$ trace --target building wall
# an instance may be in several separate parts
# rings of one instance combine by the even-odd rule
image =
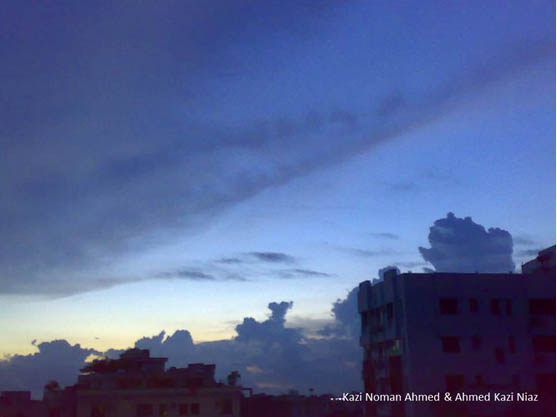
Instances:
[[[178,416],[182,415],[206,417],[223,416],[236,417],[240,416],[240,405],[241,393],[238,389],[222,387],[223,388],[213,388],[201,389],[194,393],[189,390],[179,389],[173,389],[157,390],[153,389],[145,390],[123,390],[117,391],[111,390],[79,391],[77,399],[77,417],[91,417],[93,408],[96,408],[104,413],[103,417],[137,417],[141,406],[152,406],[152,414],[145,411],[144,416]],[[187,414],[180,414],[180,407],[187,404]],[[197,412],[192,408],[192,404],[197,404],[199,411]],[[226,401],[231,408],[227,410]]]
[[[389,274],[384,280],[373,285],[367,281],[359,285],[359,310],[362,316],[362,334],[361,343],[364,348],[364,379],[366,390],[378,393],[392,393],[401,389],[397,378],[402,377],[402,392],[431,393],[447,391],[447,377],[454,383],[463,377],[462,391],[484,393],[490,391],[540,390],[540,376],[555,374],[555,315],[532,314],[529,300],[544,299],[555,299],[555,280],[551,275],[529,276],[517,274],[405,274],[399,275]],[[408,403],[403,403],[403,409],[394,409],[400,405],[389,403],[369,405],[368,415],[389,415],[430,416],[432,403]],[[495,403],[491,408],[484,403],[479,407],[460,403],[460,409],[468,407],[467,415],[488,415],[501,411],[504,406]],[[553,339],[553,352],[536,352],[535,336],[548,336]],[[491,310],[496,299],[499,306],[499,315]],[[396,375],[398,368],[392,366],[394,361],[399,363],[401,375]],[[444,306],[443,315],[440,299],[449,300]],[[537,412],[534,405],[529,411]],[[456,313],[452,310],[456,303]]]

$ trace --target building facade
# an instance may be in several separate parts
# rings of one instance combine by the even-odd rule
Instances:
[[[548,268],[547,251],[544,255],[544,269],[528,269],[529,274],[461,274],[457,273],[397,274],[395,270],[386,272],[383,281],[373,283],[366,281],[359,285],[358,304],[362,328],[360,343],[364,350],[363,373],[365,392],[377,394],[401,394],[402,401],[366,401],[367,416],[391,416],[430,417],[435,415],[452,416],[485,416],[534,415],[539,416],[554,415],[555,387],[555,269]],[[407,394],[434,394],[439,392],[443,398],[444,393],[491,394],[490,401],[465,401],[459,402],[404,400]],[[517,401],[517,393],[536,393],[538,402]],[[506,402],[494,401],[494,393],[513,393],[513,400]]]
[[[83,368],[76,384],[61,390],[58,386],[46,386],[43,399],[44,415],[50,417],[169,417],[188,416],[211,417],[239,417],[244,389],[236,385],[238,374],[232,373],[227,384],[215,382],[215,365],[199,364],[190,364],[185,368],[170,368],[165,370],[166,358],[151,358],[148,350],[132,349],[122,354],[119,359],[107,359],[97,360]]]

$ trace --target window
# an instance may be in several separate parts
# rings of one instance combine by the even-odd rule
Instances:
[[[546,373],[542,374],[536,374],[536,387],[538,392],[547,394],[554,395],[556,386],[555,381],[555,373]]]
[[[509,348],[509,352],[511,353],[515,353],[516,351],[516,344],[514,336],[509,336],[508,340]]]
[[[532,339],[534,352],[549,353],[555,353],[556,348],[555,341],[555,336],[534,336]]]
[[[513,374],[512,377],[512,385],[518,387],[520,384],[520,375],[516,374]]]
[[[135,414],[139,417],[142,417],[153,416],[153,405],[149,404],[138,404],[137,407],[137,414]]]
[[[453,315],[458,313],[458,303],[456,298],[440,298],[439,301],[440,309],[440,313],[443,315]]]
[[[168,405],[166,404],[160,404],[159,407],[159,415],[162,416],[168,416]]]
[[[459,353],[460,351],[460,345],[458,337],[442,337],[441,339],[443,352],[448,353]]]
[[[490,301],[490,305],[491,313],[495,315],[499,315],[501,313],[500,308],[500,304],[498,299],[491,299]]]
[[[386,303],[387,320],[391,321],[393,318],[393,304],[392,302],[387,304]]]
[[[479,374],[477,375],[475,375],[475,384],[478,386],[482,386],[484,383],[483,376]]]
[[[105,415],[105,414],[101,406],[93,406],[91,410],[91,417],[104,417]]]
[[[555,299],[549,298],[537,298],[529,300],[529,310],[530,314],[555,316],[555,310],[556,308]]]
[[[505,302],[505,309],[506,313],[508,316],[512,315],[512,301],[510,299],[506,299]]]
[[[221,414],[224,415],[229,415],[233,413],[233,404],[231,399],[224,399],[222,403]]]
[[[504,350],[501,348],[496,348],[495,351],[495,356],[496,362],[501,364],[505,362]]]
[[[191,414],[194,415],[199,415],[200,413],[200,404],[198,403],[192,403],[191,406]]]
[[[468,300],[469,306],[469,311],[472,313],[477,313],[479,309],[479,307],[478,300],[475,298],[471,298]]]
[[[473,337],[472,338],[472,348],[475,350],[479,350],[481,347],[481,341],[480,337],[476,336],[475,336]]]
[[[185,416],[189,415],[189,409],[188,404],[180,404],[179,407],[179,415],[181,416]]]
[[[365,312],[361,313],[361,320],[362,330],[363,330],[368,326],[367,313],[368,312]]]
[[[462,375],[446,375],[445,378],[447,390],[449,392],[454,392],[458,391],[462,389],[464,385],[464,376]]]

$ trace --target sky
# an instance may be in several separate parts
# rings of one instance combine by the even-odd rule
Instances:
[[[53,350],[66,348],[77,365],[90,355],[130,347],[145,337],[164,336],[148,341],[164,354],[165,337],[178,333],[196,358],[212,360],[211,352],[236,346],[238,363],[253,333],[260,349],[273,337],[301,358],[300,344],[320,352],[342,349],[360,355],[349,320],[336,316],[334,308],[354,301],[354,288],[389,264],[405,271],[439,270],[509,272],[555,241],[555,5],[553,1],[465,2],[412,2],[330,1],[164,1],[154,2],[56,2],[6,1],[0,7],[0,149],[0,357],[0,386],[21,386],[14,374]],[[259,367],[270,366],[259,355],[248,371],[260,388],[294,386],[298,382]],[[248,318],[254,327],[238,327]],[[357,349],[342,344],[352,339]],[[446,229],[454,237],[444,241]]]

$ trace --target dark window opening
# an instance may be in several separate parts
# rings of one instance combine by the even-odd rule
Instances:
[[[191,406],[191,414],[194,415],[199,415],[200,413],[200,404],[198,403],[192,403]]]
[[[512,301],[510,299],[506,299],[505,302],[505,307],[506,313],[508,316],[512,315]]]
[[[495,358],[497,363],[501,363],[501,364],[505,362],[505,358],[504,351],[502,348],[496,348],[495,351]]]
[[[464,376],[462,375],[446,375],[445,378],[447,391],[449,392],[453,392],[460,391],[464,386]]]
[[[457,337],[442,337],[441,339],[443,352],[448,353],[459,353],[460,351],[460,347],[459,338]]]
[[[495,315],[499,315],[501,313],[500,308],[500,304],[498,299],[491,299],[490,301],[490,305],[491,313]]]
[[[140,417],[144,417],[153,416],[153,405],[149,404],[141,404],[137,405],[137,416]]]
[[[556,388],[556,382],[555,373],[546,373],[542,374],[536,374],[536,385],[537,391],[545,394],[554,395]]]
[[[225,399],[224,401],[223,399],[221,413],[223,415],[229,415],[233,413],[233,405],[232,400],[228,399]]]
[[[473,298],[471,298],[468,300],[469,304],[469,310],[471,313],[475,313],[478,312],[479,308],[479,304],[477,299]]]
[[[509,336],[508,340],[509,348],[509,352],[511,353],[515,353],[516,351],[516,344],[514,336]]]
[[[472,336],[472,348],[475,350],[479,350],[481,347],[481,340],[478,336],[474,336],[473,338]]]
[[[365,312],[361,313],[361,321],[362,329],[364,329],[368,326],[367,313],[368,312]]]
[[[391,302],[386,305],[387,317],[387,318],[389,321],[393,319],[393,303]]]
[[[535,336],[532,338],[533,348],[534,352],[549,353],[555,353],[556,349],[555,340],[555,336]]]
[[[512,377],[512,385],[516,387],[519,387],[520,383],[520,375],[516,374],[513,374]]]
[[[189,409],[188,404],[180,404],[179,407],[179,415],[181,416],[185,416],[189,415]]]
[[[91,410],[91,417],[104,417],[105,415],[105,414],[101,406],[93,406]]]
[[[168,416],[168,405],[166,404],[160,404],[159,407],[159,415],[162,416]]]
[[[451,315],[458,314],[458,300],[455,298],[440,298],[439,301],[440,309],[440,313],[443,315]]]
[[[484,382],[483,380],[483,376],[479,374],[477,375],[475,375],[475,384],[478,386],[482,386]]]
[[[529,299],[529,310],[530,314],[545,315],[555,316],[555,310],[556,308],[555,299],[547,298],[538,298],[534,299]]]

